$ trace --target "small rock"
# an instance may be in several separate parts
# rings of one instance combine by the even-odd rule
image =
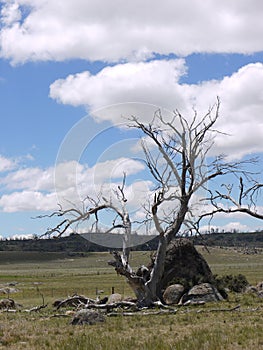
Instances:
[[[1,299],[0,302],[0,309],[7,309],[16,308],[16,304],[14,300],[9,298],[10,299]]]
[[[18,289],[14,288],[6,287],[4,288],[0,288],[0,293],[3,294],[8,294],[17,293],[18,291]]]
[[[108,304],[111,304],[116,303],[122,301],[122,295],[118,293],[113,293],[115,294],[111,294],[108,299]]]
[[[82,309],[83,310],[79,310],[74,316],[71,322],[72,325],[82,325],[86,324],[89,325],[93,325],[100,322],[105,322],[105,320],[106,320],[104,315],[97,311]]]
[[[75,315],[75,311],[71,310],[67,310],[65,313],[65,315],[70,316],[71,316]]]

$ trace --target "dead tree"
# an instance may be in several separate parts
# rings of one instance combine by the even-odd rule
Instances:
[[[214,107],[208,110],[207,114],[200,118],[195,111],[191,120],[185,118],[176,110],[170,120],[165,119],[160,111],[156,112],[152,121],[147,124],[134,117],[130,118],[128,122],[129,126],[136,128],[142,133],[142,147],[144,152],[146,164],[155,182],[155,187],[149,195],[149,203],[145,205],[145,224],[152,223],[152,228],[158,236],[159,240],[158,249],[152,261],[150,269],[144,266],[135,273],[129,263],[129,240],[131,233],[132,223],[127,207],[127,200],[125,196],[125,175],[122,185],[117,187],[115,194],[118,200],[118,205],[114,204],[112,200],[101,195],[95,200],[87,197],[91,205],[82,210],[74,208],[66,210],[61,209],[57,212],[52,214],[65,218],[56,226],[47,233],[51,234],[56,233],[60,235],[64,233],[74,224],[94,218],[95,226],[99,220],[99,213],[105,210],[110,210],[116,215],[111,228],[108,232],[116,228],[124,230],[123,249],[122,253],[113,251],[113,260],[108,263],[116,269],[117,273],[126,277],[137,298],[139,306],[150,306],[161,297],[161,287],[160,283],[164,273],[164,265],[168,245],[181,232],[185,229],[190,230],[199,228],[194,224],[195,218],[194,213],[195,209],[193,199],[197,199],[199,195],[199,190],[206,190],[208,182],[214,179],[239,170],[241,162],[226,162],[223,156],[215,157],[209,164],[207,161],[209,153],[214,143],[214,139],[219,132],[213,128],[219,116],[219,99]],[[68,218],[69,213],[72,217]]]

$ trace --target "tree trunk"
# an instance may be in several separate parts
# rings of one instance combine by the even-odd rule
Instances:
[[[143,300],[145,299],[145,295],[148,294],[148,287],[146,287],[146,280],[147,280],[143,274],[137,274],[133,272],[127,261],[125,261],[125,257],[118,252],[116,251],[112,253],[114,258],[114,260],[109,261],[108,264],[114,267],[116,272],[121,275],[126,277],[127,281],[134,293],[137,299],[137,301],[139,305],[143,305]]]
[[[213,282],[213,275],[208,265],[203,257],[195,248],[192,242],[187,239],[177,238],[168,243],[168,237],[164,235],[160,235],[157,251],[154,259],[148,267],[143,266],[139,268],[137,272],[133,272],[131,268],[126,260],[124,255],[117,252],[113,252],[114,260],[109,262],[110,265],[115,267],[117,273],[126,277],[128,283],[136,296],[138,306],[143,307],[148,307],[158,300],[163,301],[162,296],[165,289],[171,283],[182,283],[186,289],[201,282]]]
[[[114,266],[117,273],[126,277],[128,283],[132,289],[137,299],[138,306],[143,307],[148,307],[152,305],[155,301],[159,299],[157,293],[160,282],[163,275],[164,269],[164,265],[166,254],[167,244],[167,240],[165,236],[161,236],[159,242],[155,260],[153,266],[150,271],[145,267],[140,268],[136,273],[133,272],[128,264],[125,264],[123,256],[118,252],[113,252],[114,260],[108,262],[109,265]]]
[[[151,272],[149,281],[146,282],[146,286],[148,287],[148,293],[146,294],[144,302],[147,304],[145,305],[152,303],[160,298],[159,287],[160,282],[164,272],[164,266],[166,254],[167,246],[167,237],[163,235],[160,235],[158,247],[155,260],[154,259],[154,264],[152,269]]]

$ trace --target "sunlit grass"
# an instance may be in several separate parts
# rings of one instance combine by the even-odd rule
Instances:
[[[18,312],[14,314],[4,312],[0,313],[0,348],[15,350],[25,349],[30,350],[50,349],[59,350],[81,350],[92,349],[101,350],[138,349],[142,350],[191,349],[209,350],[226,349],[263,349],[263,300],[254,295],[231,294],[228,301],[201,306],[179,307],[177,313],[173,315],[119,317],[107,317],[106,323],[90,326],[70,326],[70,317],[52,317],[57,311],[53,310],[52,303],[56,298],[63,298],[74,293],[83,294],[92,298],[96,297],[96,289],[104,290],[102,296],[110,294],[113,286],[115,291],[126,296],[133,296],[131,291],[123,278],[117,275],[106,263],[110,258],[109,253],[94,253],[82,258],[70,258],[53,255],[43,256],[35,255],[25,259],[20,255],[19,263],[14,261],[8,263],[0,259],[0,284],[18,282],[16,288],[20,291],[10,296],[23,305],[22,310],[33,306],[42,304],[42,295],[49,306],[38,313]],[[209,263],[214,274],[244,274],[252,284],[263,280],[263,255],[248,256],[227,250],[215,248],[211,249],[209,254],[200,249]],[[149,253],[139,252],[132,252],[133,263],[137,266],[148,261]],[[229,309],[240,304],[240,309],[233,311],[216,311],[216,309]]]

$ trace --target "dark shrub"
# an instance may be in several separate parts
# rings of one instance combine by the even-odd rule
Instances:
[[[217,288],[220,291],[227,289],[233,292],[242,293],[249,284],[246,278],[243,274],[239,274],[237,275],[225,275],[221,277],[217,276],[215,276],[214,275]]]

